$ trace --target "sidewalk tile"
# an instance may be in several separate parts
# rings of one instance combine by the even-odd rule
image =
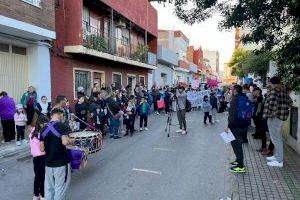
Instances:
[[[272,199],[277,200],[300,200],[300,156],[290,148],[287,146],[284,147],[285,150],[284,155],[284,168],[273,168],[266,165],[267,162],[265,157],[259,154],[256,150],[260,148],[261,140],[253,140],[251,137],[251,133],[249,133],[249,143],[243,145],[245,163],[247,172],[244,174],[233,174],[233,195],[234,193],[233,199],[264,199],[268,200]]]

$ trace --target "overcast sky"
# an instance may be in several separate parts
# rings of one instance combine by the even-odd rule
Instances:
[[[153,6],[157,9],[158,13],[158,29],[177,30],[182,30],[185,35],[190,39],[190,45],[197,47],[201,46],[203,50],[204,49],[214,50],[218,50],[220,55],[220,69],[223,69],[223,64],[229,60],[232,53],[234,49],[234,31],[229,32],[225,31],[220,32],[218,29],[218,21],[222,18],[216,15],[212,18],[205,21],[199,24],[195,24],[191,26],[185,24],[180,20],[173,14],[173,5],[168,4],[164,4],[152,3]]]

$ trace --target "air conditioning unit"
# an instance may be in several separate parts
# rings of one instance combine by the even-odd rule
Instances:
[[[120,20],[116,23],[116,27],[122,28],[126,28],[126,22],[122,20]]]

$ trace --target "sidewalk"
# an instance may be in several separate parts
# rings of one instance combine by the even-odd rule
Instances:
[[[8,160],[11,158],[18,158],[25,157],[29,155],[30,155],[29,144],[30,143],[24,144],[23,144],[20,146],[16,146],[15,142],[10,142],[12,143],[4,144],[0,143],[0,163]]]
[[[233,200],[237,199],[242,200],[300,200],[300,156],[289,147],[285,145],[284,152],[284,168],[271,168],[266,165],[266,158],[256,151],[256,149],[259,149],[261,144],[261,140],[254,140],[251,136],[252,132],[250,130],[249,137],[249,143],[243,145],[244,151],[244,155],[246,170],[247,170],[245,174],[234,174],[232,179],[233,183]]]

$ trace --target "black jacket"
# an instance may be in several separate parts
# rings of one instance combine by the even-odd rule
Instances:
[[[236,120],[238,108],[239,101],[239,97],[243,95],[246,95],[244,94],[238,94],[234,96],[233,95],[232,102],[231,100],[229,110],[228,123],[228,127],[231,128],[237,128],[235,127],[236,125]]]
[[[39,116],[43,114],[40,112],[42,112],[42,108],[39,102],[37,105],[37,106],[36,110],[38,115]],[[47,116],[50,116],[51,108],[52,110],[51,104],[52,103],[48,102],[47,112]]]
[[[111,97],[109,97],[106,99],[106,103],[108,108],[108,113],[110,116],[113,115],[117,115],[121,109],[119,104]]]

